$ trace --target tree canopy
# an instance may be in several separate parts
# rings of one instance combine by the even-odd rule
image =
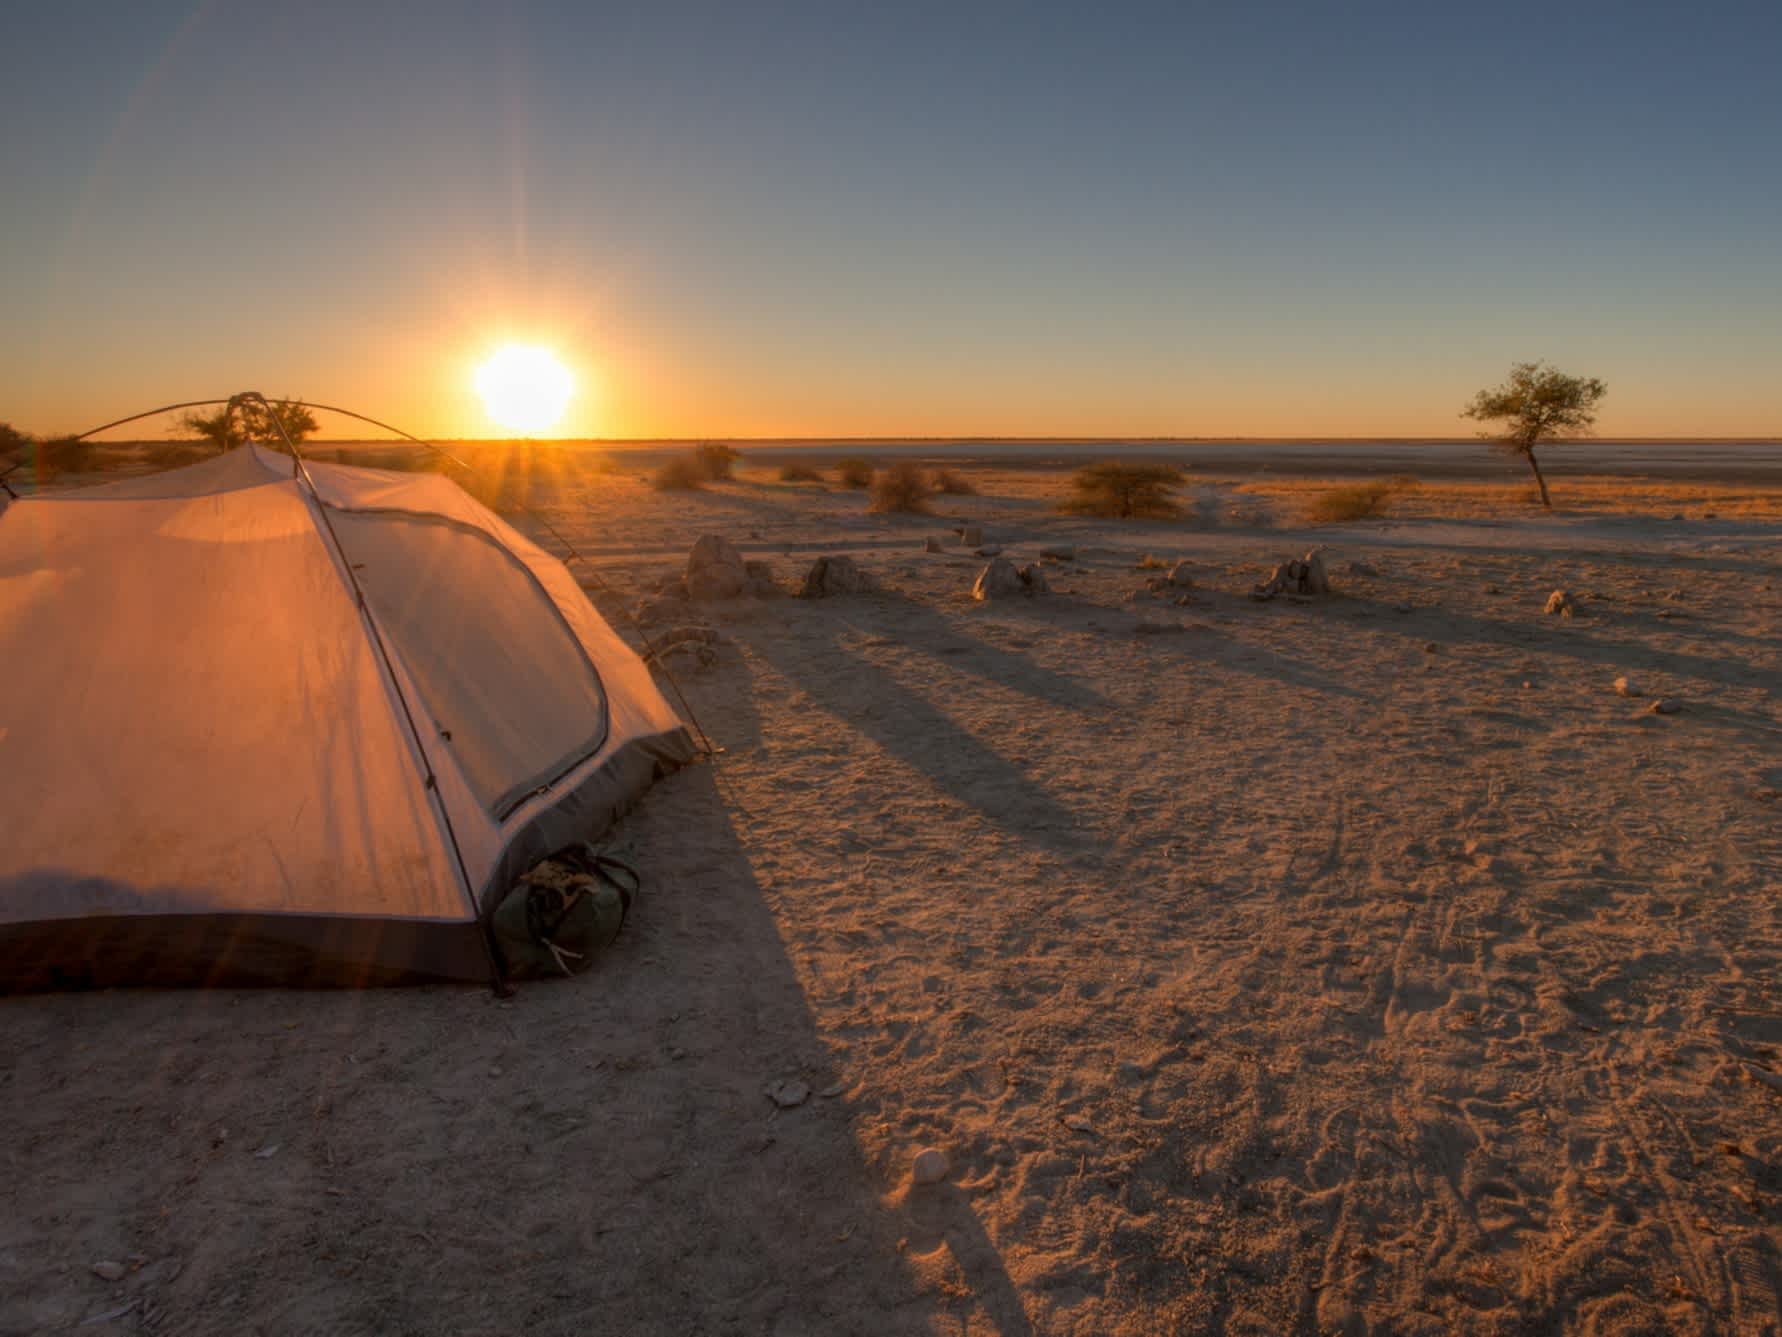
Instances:
[[[1460,415],[1480,421],[1501,423],[1498,431],[1483,433],[1508,450],[1527,459],[1535,476],[1543,505],[1551,509],[1550,497],[1534,451],[1540,443],[1585,433],[1594,424],[1596,406],[1607,390],[1601,379],[1572,376],[1541,362],[1514,363],[1507,380],[1498,386],[1478,392]]]
[[[208,413],[196,409],[180,417],[179,428],[225,449],[253,440],[275,449],[283,449],[283,440],[274,421],[275,416],[292,442],[300,442],[318,429],[318,423],[312,411],[300,401],[270,400],[270,408],[257,402],[244,402],[237,405],[232,415],[225,406]]]

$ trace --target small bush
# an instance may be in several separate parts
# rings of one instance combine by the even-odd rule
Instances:
[[[694,448],[693,457],[703,478],[710,481],[726,481],[732,477],[735,462],[741,453],[725,444],[705,443]]]
[[[1106,461],[1080,468],[1073,476],[1073,496],[1063,506],[1066,511],[1109,518],[1167,518],[1178,513],[1172,491],[1179,478],[1179,471],[1167,465],[1139,464]]]
[[[656,470],[652,479],[652,486],[658,491],[683,491],[700,489],[708,477],[699,459],[690,454],[670,459]]]
[[[93,466],[98,447],[95,443],[78,439],[72,436],[41,439],[30,453],[34,458],[37,475],[41,479],[64,473],[80,473]]]
[[[1385,514],[1394,498],[1415,487],[1415,480],[1400,475],[1383,480],[1332,488],[1312,500],[1303,514],[1306,521],[1313,524],[1341,523],[1377,517]]]
[[[779,481],[792,483],[799,482],[821,482],[823,476],[817,469],[804,465],[788,464],[781,467],[779,471]]]
[[[878,474],[872,484],[871,511],[881,513],[925,513],[929,489],[928,481],[920,468],[910,463],[899,463]]]
[[[837,468],[838,479],[843,486],[851,488],[866,488],[872,485],[875,472],[874,466],[870,461],[859,458],[849,458],[838,461]]]
[[[930,486],[936,494],[971,496],[977,495],[978,489],[966,479],[948,469],[936,469],[930,477]]]

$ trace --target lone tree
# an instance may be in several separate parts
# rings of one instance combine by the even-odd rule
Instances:
[[[232,415],[225,406],[210,413],[195,410],[186,414],[179,420],[178,428],[215,444],[220,449],[229,449],[248,440],[258,441],[274,449],[283,450],[283,440],[274,422],[275,417],[291,440],[299,443],[318,429],[318,423],[312,411],[300,401],[272,400],[269,408],[257,402],[238,403]]]
[[[1570,376],[1544,363],[1515,363],[1506,382],[1494,388],[1480,391],[1460,415],[1484,422],[1502,422],[1501,431],[1485,434],[1511,453],[1523,456],[1532,469],[1544,508],[1551,509],[1549,493],[1535,453],[1538,444],[1586,433],[1594,422],[1597,402],[1606,394],[1606,385],[1599,379]]]

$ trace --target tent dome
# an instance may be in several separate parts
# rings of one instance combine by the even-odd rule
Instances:
[[[0,989],[60,982],[311,981],[420,976],[488,979],[492,969],[484,924],[513,878],[551,851],[598,833],[662,771],[692,757],[693,743],[638,657],[598,614],[564,566],[444,477],[312,463],[297,477],[291,458],[248,445],[187,468],[64,494],[26,497],[0,512],[0,814]]]

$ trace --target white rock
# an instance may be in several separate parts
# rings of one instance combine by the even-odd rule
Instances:
[[[1627,676],[1621,676],[1614,680],[1613,687],[1616,693],[1623,697],[1634,697],[1642,695]]]
[[[942,1182],[950,1172],[950,1163],[945,1153],[938,1148],[930,1147],[922,1150],[916,1155],[912,1164],[912,1182],[919,1186],[927,1186]]]
[[[982,570],[976,580],[972,591],[974,599],[981,601],[1027,594],[1027,587],[1016,567],[1006,558],[996,557]]]

